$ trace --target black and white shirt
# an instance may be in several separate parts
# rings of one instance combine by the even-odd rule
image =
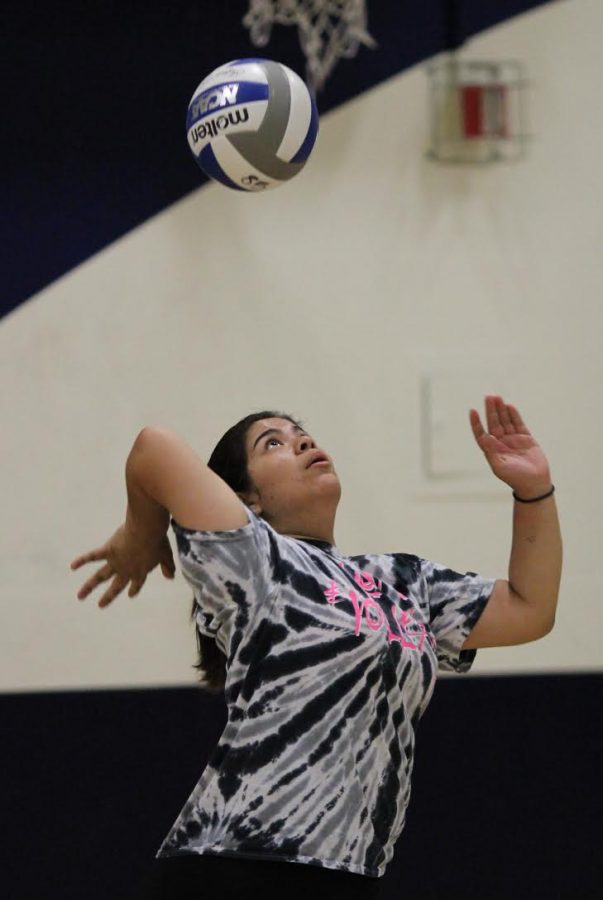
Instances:
[[[431,697],[438,670],[468,672],[477,652],[459,649],[487,604],[495,581],[472,573],[460,574],[416,556],[399,553],[346,557],[327,542],[286,538],[248,509],[249,524],[229,532],[202,532],[185,529],[172,520],[182,571],[194,590],[197,604],[196,626],[202,634],[213,637],[227,658],[227,725],[203,774],[158,852],[158,856],[189,854],[231,855],[305,863],[377,877],[383,875],[404,824],[409,795],[416,726]]]

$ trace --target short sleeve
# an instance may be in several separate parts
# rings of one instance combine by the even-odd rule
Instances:
[[[274,583],[273,572],[276,555],[276,543],[273,530],[249,508],[245,507],[250,521],[240,528],[228,531],[198,531],[185,528],[172,518],[171,523],[176,541],[180,566],[184,577],[193,589],[198,608],[196,616],[196,626],[200,633],[215,639],[225,653],[229,637],[235,624],[240,627],[252,626],[269,599]]]
[[[461,650],[462,645],[477,622],[491,595],[496,579],[486,578],[471,572],[461,574],[441,565],[425,560],[421,560],[421,574],[422,586],[428,601],[431,630],[435,639],[438,662],[438,667],[441,671],[468,672],[473,663],[476,655],[476,649]]]

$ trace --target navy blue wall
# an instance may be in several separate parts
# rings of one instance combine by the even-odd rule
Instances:
[[[603,677],[595,675],[453,678],[441,681],[419,728],[413,788],[407,822],[384,880],[386,900],[589,900],[599,897],[603,876],[600,849],[602,810],[600,760],[602,740]],[[15,900],[132,900],[136,898],[157,848],[199,776],[225,723],[223,700],[194,688],[0,696],[0,714],[5,736],[0,749],[0,770],[3,775],[3,896]]]
[[[0,73],[5,87],[2,116],[5,135],[1,143],[0,232],[2,256],[0,316],[121,235],[204,182],[188,150],[184,127],[186,107],[195,87],[208,72],[229,59],[258,54],[241,23],[248,0],[176,0],[156,5],[146,0],[36,3],[23,0],[3,5],[3,49],[0,58]],[[378,42],[378,50],[361,48],[356,60],[342,60],[317,100],[322,113],[393,75],[490,26],[539,5],[547,0],[369,0],[369,30]],[[265,53],[303,73],[304,63],[295,28],[276,26]]]

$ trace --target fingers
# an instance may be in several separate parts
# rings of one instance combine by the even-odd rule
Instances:
[[[175,577],[175,568],[171,568],[168,564],[161,562],[161,571],[165,578],[172,579]]]
[[[133,597],[139,593],[146,580],[146,576],[140,579],[132,579],[128,592],[128,597]]]
[[[485,397],[486,418],[489,433],[495,436],[499,436],[505,433],[503,408],[504,404],[502,398],[497,395],[489,395]]]
[[[93,591],[101,585],[113,578],[111,585],[105,592],[97,605],[101,608],[107,607],[129,584],[128,597],[134,597],[139,593],[146,581],[148,573],[159,563],[164,576],[169,579],[173,579],[176,571],[171,547],[166,537],[165,543],[155,560],[133,560],[131,565],[125,565],[124,560],[116,562],[108,544],[77,557],[71,564],[71,569],[75,570],[85,564],[93,561],[106,560],[105,564],[98,569],[82,586],[77,594],[78,600],[84,600]]]
[[[85,583],[78,593],[78,599],[82,600],[86,598],[94,589],[114,576],[110,587],[101,598],[98,605],[101,608],[108,606],[124,589],[128,583],[128,578],[115,574],[112,568],[107,564]],[[146,576],[131,580],[128,592],[128,596],[133,597],[139,593],[146,580]]]
[[[98,603],[99,608],[104,608],[107,606],[120,594],[127,584],[127,580],[120,576],[116,575],[108,591],[107,590]]]
[[[523,421],[517,409],[512,405],[508,405],[509,414],[514,425],[515,429],[518,433],[530,434],[529,430]]]
[[[471,409],[469,414],[471,427],[476,441],[481,450],[485,452],[495,449],[497,443],[495,438],[484,429],[479,414],[476,409]]]
[[[510,445],[511,436],[519,435],[517,433],[529,434],[515,407],[505,403],[502,397],[498,395],[486,395],[485,400],[486,422],[487,432],[483,426],[478,412],[474,409],[470,410],[470,421],[473,433],[477,443],[486,454],[497,452],[514,445]]]
[[[530,434],[516,407],[511,404],[506,403],[500,395],[487,395],[485,401],[487,424],[489,433],[498,437],[504,435],[519,433]]]
[[[470,422],[473,433],[477,441],[485,433],[478,411],[472,408],[469,413]]]
[[[515,433],[515,427],[512,421],[508,405],[503,402],[502,398],[496,397],[496,407],[501,425],[505,433]]]
[[[90,562],[104,560],[107,558],[106,547],[104,546],[77,557],[70,565],[71,569],[75,570],[79,568],[83,565]]]
[[[85,582],[78,592],[77,597],[81,600],[85,599],[90,593],[93,590],[101,584],[108,580],[114,573],[112,567],[107,563]]]
[[[162,573],[166,578],[175,578],[175,566],[171,547],[168,541],[166,541],[161,556],[160,565]]]

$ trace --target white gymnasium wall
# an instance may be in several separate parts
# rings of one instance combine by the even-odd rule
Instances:
[[[108,537],[125,513],[123,466],[132,441],[144,424],[162,424],[183,434],[206,457],[225,428],[253,409],[276,406],[299,416],[335,459],[345,489],[336,536],[343,552],[406,550],[458,567],[504,577],[508,560],[511,514],[509,492],[489,474],[470,435],[465,411],[490,391],[505,391],[518,406],[551,458],[565,538],[565,570],[556,629],[539,643],[479,652],[475,673],[588,670],[601,667],[601,483],[600,344],[603,234],[600,95],[603,7],[599,0],[546,5],[471,41],[466,58],[518,58],[529,66],[532,143],[527,160],[514,165],[464,169],[440,167],[424,159],[427,134],[427,83],[424,66],[402,74],[323,118],[314,156],[298,180],[265,196],[242,196],[219,186],[204,186],[45,290],[2,322],[0,335],[3,393],[2,406],[5,501],[2,551],[0,689],[191,683],[195,641],[188,622],[189,590],[180,577],[172,584],[153,574],[139,598],[122,598],[106,611],[74,599],[84,575],[69,572],[69,560]],[[428,379],[436,407],[435,451],[464,473],[427,478],[421,459],[422,389]]]

